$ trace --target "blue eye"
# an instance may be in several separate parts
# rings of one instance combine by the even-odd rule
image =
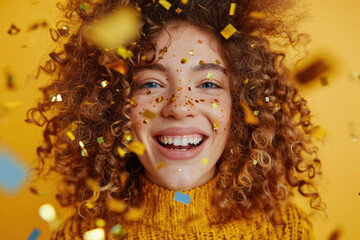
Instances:
[[[208,82],[201,84],[200,87],[207,88],[215,88],[219,87],[215,84],[210,82]]]
[[[160,85],[154,82],[151,82],[144,84],[144,87],[149,88],[153,88],[162,87]]]

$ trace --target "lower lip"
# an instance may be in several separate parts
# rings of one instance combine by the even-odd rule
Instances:
[[[203,140],[202,144],[199,146],[193,149],[185,151],[170,150],[170,149],[165,148],[160,145],[155,137],[154,139],[157,150],[161,153],[160,154],[169,159],[174,160],[189,160],[194,158],[199,155],[201,151],[202,151],[205,145],[204,143],[205,143],[207,139]]]

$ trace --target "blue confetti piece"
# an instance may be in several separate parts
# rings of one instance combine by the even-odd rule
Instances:
[[[34,228],[31,234],[28,238],[28,240],[36,240],[40,234],[40,230],[39,230],[36,228]]]
[[[191,196],[180,192],[176,191],[174,199],[176,199],[174,200],[188,205],[190,204]]]
[[[9,193],[13,193],[17,191],[23,183],[25,179],[26,175],[26,171],[23,166],[20,165],[16,159],[7,153],[5,152],[0,152],[0,187],[9,192]]]

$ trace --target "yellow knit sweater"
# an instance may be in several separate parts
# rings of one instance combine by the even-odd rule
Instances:
[[[169,190],[152,183],[142,177],[141,181],[144,200],[141,208],[144,212],[143,217],[137,221],[129,221],[120,223],[127,232],[126,239],[225,239],[242,239],[246,240],[255,239],[283,239],[288,240],[313,239],[312,225],[308,216],[300,209],[293,204],[289,204],[281,210],[280,215],[281,219],[286,223],[286,226],[275,226],[268,222],[264,213],[259,213],[251,220],[238,219],[234,218],[224,223],[217,223],[215,220],[215,213],[211,206],[210,202],[216,185],[216,178],[203,185],[187,191],[181,191],[191,196],[190,204],[188,205],[174,200],[175,191]],[[94,221],[80,218],[76,215],[66,220],[58,230],[53,233],[52,238],[60,240],[67,239],[82,239],[85,232],[97,227]],[[106,239],[114,240],[119,239],[109,233]]]

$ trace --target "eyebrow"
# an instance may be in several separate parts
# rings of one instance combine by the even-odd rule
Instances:
[[[225,74],[226,74],[226,69],[217,64],[211,63],[206,63],[204,64],[200,64],[192,68],[193,71],[199,71],[210,70],[214,70],[222,72]],[[151,65],[140,66],[136,68],[135,72],[139,72],[145,70],[155,70],[161,72],[166,72],[167,70],[167,68],[163,65],[159,63],[155,63]]]

